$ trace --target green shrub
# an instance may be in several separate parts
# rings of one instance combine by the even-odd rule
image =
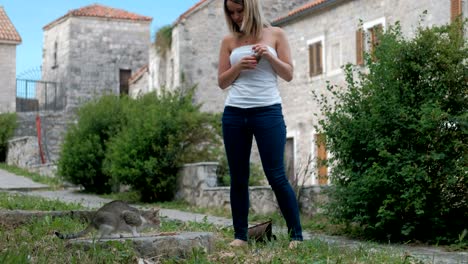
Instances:
[[[8,141],[14,134],[15,128],[16,130],[17,122],[16,124],[17,118],[16,113],[1,113],[0,116],[0,162],[5,162],[6,160],[7,153],[8,147]]]
[[[71,124],[65,137],[58,163],[58,174],[71,183],[82,185],[86,191],[98,193],[107,193],[111,191],[113,183],[110,175],[103,172],[102,167],[109,139],[118,133],[125,121],[124,107],[128,98],[111,95],[106,95],[98,99],[89,102],[80,108],[77,114],[78,120],[76,124]]]
[[[169,50],[170,50],[172,43],[172,32],[173,28],[171,25],[167,25],[162,27],[156,32],[155,38],[155,42],[154,40],[156,51],[160,54],[164,54]]]
[[[375,52],[375,61],[367,55],[368,73],[359,72],[350,65],[345,67],[347,90],[331,85],[327,87],[335,97],[333,105],[326,100],[326,96],[318,97],[325,117],[319,124],[327,137],[327,146],[333,154],[333,168],[331,176],[333,191],[330,195],[329,213],[338,220],[348,223],[358,223],[369,237],[382,240],[400,241],[417,240],[441,243],[454,242],[467,226],[468,220],[468,177],[467,173],[468,147],[468,69],[468,55],[467,42],[461,33],[459,25],[455,24],[429,28],[419,28],[413,39],[404,38],[397,23],[380,37],[380,43]]]
[[[213,116],[199,111],[200,107],[192,104],[192,89],[189,93],[173,92],[164,91],[159,95],[152,93],[144,95],[131,103],[129,107],[127,126],[113,139],[106,156],[105,167],[107,174],[112,175],[120,182],[131,185],[134,189],[140,191],[142,199],[146,201],[166,201],[172,199],[176,186],[176,180],[179,169],[184,163],[210,160],[214,160],[217,152],[217,142],[219,137]]]

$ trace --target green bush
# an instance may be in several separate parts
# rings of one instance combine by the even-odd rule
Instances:
[[[0,116],[0,162],[5,162],[6,160],[7,153],[8,147],[8,141],[14,134],[17,124],[17,118],[16,113],[1,113]]]
[[[336,86],[328,85],[329,91],[335,96],[334,103],[327,102],[326,95],[318,96],[324,117],[319,123],[327,138],[327,146],[333,155],[331,176],[333,191],[330,195],[329,213],[339,221],[359,224],[366,235],[375,239],[393,241],[418,240],[439,243],[453,243],[468,225],[468,177],[467,173],[468,145],[468,54],[467,43],[460,31],[460,24],[447,25],[431,28],[418,28],[413,39],[403,38],[398,22],[380,37],[380,43],[372,56],[367,56],[368,71],[361,72],[349,65],[345,66],[347,89],[340,89]]]
[[[128,98],[111,95],[106,95],[98,99],[89,102],[80,108],[77,114],[78,120],[76,124],[71,124],[65,137],[58,163],[58,174],[68,181],[75,184],[82,185],[86,191],[98,193],[109,193],[113,185],[112,178],[102,170],[103,163],[108,145],[108,141],[117,134],[126,121],[126,117],[124,113],[124,109]]]
[[[192,104],[192,89],[189,93],[173,92],[164,91],[159,95],[152,93],[144,95],[131,103],[129,107],[128,117],[128,123],[118,135],[112,139],[105,161],[105,169],[108,175],[112,175],[120,182],[131,185],[135,190],[140,191],[142,199],[146,201],[166,201],[172,199],[175,191],[177,175],[180,168],[184,163],[217,159],[216,155],[218,146],[217,142],[219,137],[216,126],[219,126],[219,120],[215,120],[213,116],[199,111],[200,107]]]

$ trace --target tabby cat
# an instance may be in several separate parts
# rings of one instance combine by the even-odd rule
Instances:
[[[122,232],[131,232],[135,236],[140,236],[137,230],[140,230],[145,227],[159,227],[160,223],[159,216],[159,209],[154,209],[147,211],[141,211],[136,208],[132,207],[123,201],[116,200],[106,204],[96,211],[94,215],[91,217],[89,225],[83,230],[77,233],[67,234],[63,234],[56,231],[55,234],[62,239],[72,239],[82,237],[95,229],[98,230],[98,238],[108,237],[111,233]]]

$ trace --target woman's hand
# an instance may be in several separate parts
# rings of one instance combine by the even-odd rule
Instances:
[[[255,54],[255,56],[258,62],[262,57],[264,57],[268,60],[270,60],[272,56],[270,52],[269,51],[268,46],[264,44],[257,44],[252,47],[252,50]]]
[[[261,43],[255,44],[252,48],[253,52],[257,54],[259,58],[264,58],[269,61],[277,75],[283,79],[288,82],[292,80],[293,76],[293,66],[291,58],[290,49],[288,41],[284,32],[281,28],[276,27],[272,27],[267,30],[271,30],[273,36],[275,40],[274,47],[278,56],[274,56],[269,50],[269,46]]]
[[[252,55],[253,56],[246,56],[241,59],[237,64],[236,66],[240,67],[239,68],[239,70],[248,70],[255,69],[257,65],[257,61],[256,56]]]

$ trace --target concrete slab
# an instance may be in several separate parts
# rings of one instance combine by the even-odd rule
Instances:
[[[11,173],[7,171],[0,169],[0,190],[9,191],[29,191],[45,189],[49,188],[49,186],[47,185],[35,182],[28,178],[23,176],[19,176]]]
[[[145,234],[139,237],[110,238],[102,239],[97,243],[105,243],[109,241],[117,241],[124,242],[129,240],[132,241],[135,249],[142,258],[152,258],[156,257],[161,258],[187,258],[196,250],[201,250],[209,254],[213,252],[215,240],[214,234],[210,232],[166,232],[168,233]],[[93,243],[97,242],[90,239],[74,239],[69,241],[69,243],[82,246],[84,248],[92,248]]]

